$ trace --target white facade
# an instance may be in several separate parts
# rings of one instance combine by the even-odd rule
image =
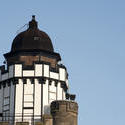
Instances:
[[[32,70],[24,70],[22,64],[16,64],[8,67],[8,72],[2,74],[0,69],[0,112],[3,116],[4,117],[0,117],[0,121],[6,121],[10,120],[13,121],[15,115],[15,120],[18,121],[28,121],[33,119],[37,121],[41,119],[42,114],[49,114],[50,112],[50,103],[55,100],[63,100],[67,99],[65,97],[66,91],[64,87],[68,88],[68,81],[66,75],[67,73],[65,68],[59,68],[59,72],[54,72],[50,71],[50,66],[46,64],[34,64],[34,69]]]

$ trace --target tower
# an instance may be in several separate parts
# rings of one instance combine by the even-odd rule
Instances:
[[[27,122],[27,120],[30,124],[32,123],[41,121],[44,115],[51,115],[51,112],[53,116],[55,119],[55,115],[53,115],[53,111],[56,111],[50,108],[54,106],[52,102],[52,106],[50,106],[52,101],[64,100],[64,101],[70,97],[74,97],[68,94],[68,87],[69,89],[68,80],[68,74],[66,68],[63,64],[60,63],[61,59],[60,54],[55,52],[50,38],[49,37],[46,33],[40,30],[39,30],[37,21],[35,20],[35,16],[33,16],[31,21],[29,22],[29,26],[27,30],[18,34],[14,39],[11,47],[11,51],[8,53],[4,54],[7,69],[6,70],[4,65],[0,67],[0,121],[8,121],[8,122],[13,125],[15,121],[16,122]]]

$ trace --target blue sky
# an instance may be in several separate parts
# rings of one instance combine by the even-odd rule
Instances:
[[[31,15],[35,14],[36,18],[39,23],[39,28],[44,31],[50,36],[54,46],[56,52],[59,52],[61,55],[63,63],[65,64],[69,73],[70,91],[71,93],[75,93],[77,96],[77,101],[79,104],[79,125],[125,125],[125,59],[125,0],[61,0],[63,1],[55,0],[45,0],[47,1],[39,0],[19,0],[21,1],[14,0],[12,1],[4,0],[0,2],[0,44],[0,58],[1,56],[0,62],[2,66],[3,60],[4,62],[3,54],[10,51],[12,41],[17,34],[15,33],[31,19]]]

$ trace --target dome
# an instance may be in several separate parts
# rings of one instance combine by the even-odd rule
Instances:
[[[29,22],[29,28],[25,31],[18,34],[13,41],[11,49],[11,52],[15,52],[22,51],[22,52],[29,51],[43,51],[52,52],[54,51],[53,46],[51,40],[48,35],[44,32],[39,30],[37,26],[37,22],[35,20],[35,16],[33,16],[32,21]]]

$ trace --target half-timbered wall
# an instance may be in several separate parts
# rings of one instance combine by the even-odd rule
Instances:
[[[20,121],[30,121],[34,118],[35,122],[41,119],[42,114],[50,114],[50,105],[52,101],[57,100],[65,100],[65,95],[68,88],[68,81],[66,75],[67,73],[65,68],[59,68],[59,72],[54,72],[50,70],[50,66],[46,64],[34,64],[34,69],[30,70],[23,69],[23,68],[22,64],[16,64],[8,67],[8,72],[6,71],[7,72],[2,74],[0,70],[0,113],[2,113],[4,117],[3,116],[3,120],[0,116],[0,120],[6,121],[10,120],[13,121],[14,119],[19,122]]]

